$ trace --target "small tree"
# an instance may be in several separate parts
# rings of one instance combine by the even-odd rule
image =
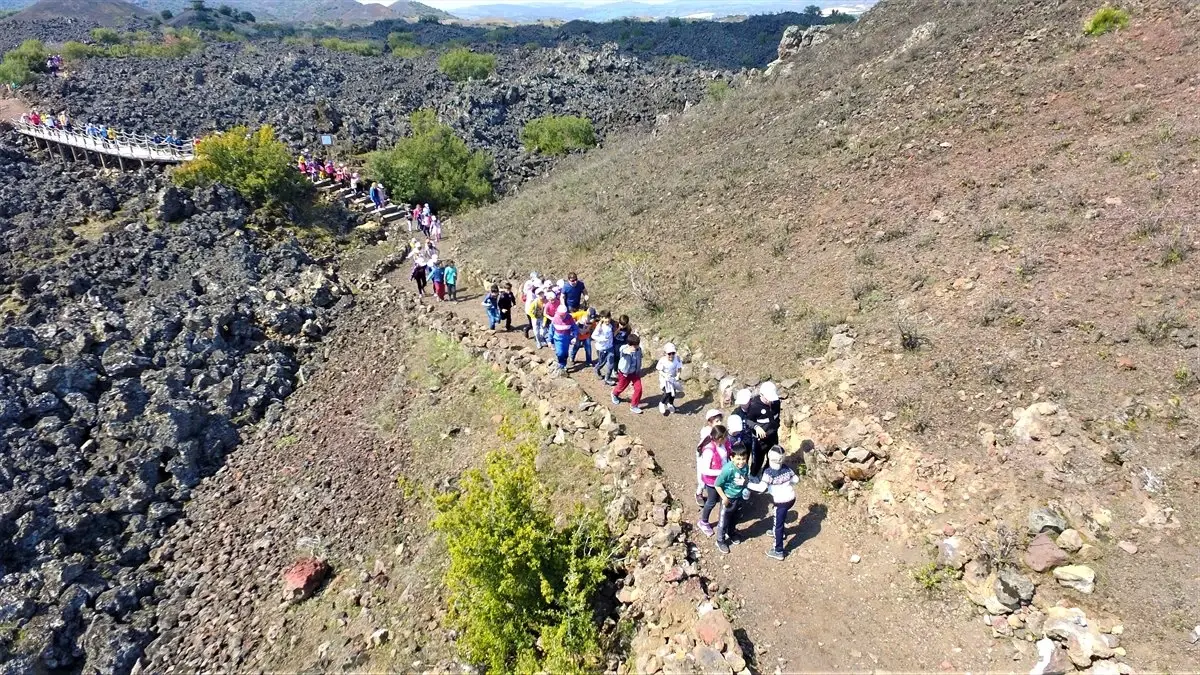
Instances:
[[[593,125],[588,119],[575,116],[547,116],[533,120],[526,124],[522,131],[521,140],[527,149],[547,155],[561,155],[574,150],[580,150],[594,147],[596,143]]]
[[[222,4],[217,8],[217,13],[224,16],[230,17],[234,16],[235,10],[228,5]]]
[[[486,79],[496,67],[496,56],[489,54],[475,53],[464,47],[451,50],[439,59],[439,69],[453,81],[466,81],[472,79]]]
[[[434,528],[443,535],[451,561],[444,580],[449,591],[450,620],[459,630],[458,646],[466,658],[495,672],[584,672],[596,669],[599,653],[597,633],[591,604],[612,556],[606,528],[596,514],[578,511],[568,529],[558,530],[546,490],[536,476],[533,458],[537,448],[526,442],[513,453],[494,451],[487,454],[484,470],[472,469],[463,475],[458,492],[438,497]]]
[[[161,18],[164,20],[171,20],[174,16],[173,12],[169,9],[163,9],[160,13]]]
[[[811,17],[820,17],[822,14],[822,8],[817,5],[809,5],[804,8],[803,13],[804,14]]]
[[[486,202],[491,199],[493,192],[491,177],[492,160],[490,156],[480,151],[472,152],[463,140],[456,136],[450,127],[437,121],[435,113],[431,110],[420,110],[409,116],[413,135],[398,142],[393,149],[371,153],[368,159],[368,171],[386,187],[393,196],[404,200],[431,203],[440,210],[453,210]]]
[[[209,10],[205,3],[205,0],[190,0],[190,9],[195,12],[201,14],[207,13]]]
[[[245,127],[236,127],[223,133],[215,134],[199,141],[196,146],[196,159],[177,169],[173,175],[174,181],[185,188],[220,183],[236,190],[247,199],[257,204],[288,201],[297,197],[305,191],[306,184],[292,166],[290,152],[284,144],[276,139],[271,126],[264,126],[252,132]]]
[[[38,73],[44,72],[46,68],[46,61],[49,55],[42,42],[30,39],[23,42],[16,48],[6,53],[0,63],[0,83],[9,83],[20,86],[32,81],[36,78]]]
[[[248,11],[243,11],[238,15],[239,21],[246,23],[256,23],[256,18],[254,14]]]

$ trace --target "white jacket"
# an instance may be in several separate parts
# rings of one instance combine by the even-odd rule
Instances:
[[[683,388],[679,378],[683,364],[677,355],[673,359],[663,355],[658,361],[656,367],[659,378],[659,389],[667,393],[669,387],[673,393],[678,394],[682,393]]]
[[[611,349],[614,344],[613,330],[611,322],[607,323],[602,321],[596,325],[592,333],[591,339],[594,346],[598,351]]]

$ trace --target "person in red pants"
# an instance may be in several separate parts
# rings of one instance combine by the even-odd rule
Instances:
[[[640,347],[640,338],[635,334],[630,334],[626,340],[625,345],[621,347],[617,365],[618,381],[612,392],[612,401],[615,406],[621,403],[620,395],[628,386],[632,384],[633,392],[630,411],[635,414],[642,414],[640,405],[642,393],[641,373],[642,363],[642,351]]]

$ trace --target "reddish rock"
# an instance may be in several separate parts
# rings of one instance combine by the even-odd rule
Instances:
[[[701,642],[706,645],[718,645],[727,640],[734,642],[732,628],[721,610],[712,610],[703,615],[696,624],[696,633]]]
[[[1031,541],[1024,558],[1026,564],[1035,571],[1042,572],[1054,567],[1065,564],[1069,559],[1067,553],[1057,546],[1047,533],[1040,533]]]
[[[684,580],[687,576],[685,571],[679,566],[674,566],[664,574],[663,580],[668,583],[675,583]]]
[[[312,595],[328,575],[331,570],[330,566],[323,560],[313,557],[300,559],[284,572],[284,589],[290,599],[295,602],[302,601]]]
[[[1131,371],[1137,369],[1136,365],[1132,359],[1128,357],[1120,357],[1117,363],[1118,369]]]

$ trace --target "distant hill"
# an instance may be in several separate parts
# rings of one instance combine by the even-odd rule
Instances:
[[[353,0],[210,0],[205,4],[214,10],[223,4],[240,11],[250,12],[260,21],[269,21],[287,23],[341,23],[358,24],[389,19],[412,19],[431,14],[440,18],[453,18],[450,14],[418,2],[399,1],[389,6],[378,4],[365,5]],[[131,0],[136,4],[154,13],[158,13],[165,9],[177,13],[185,10],[191,6],[190,0]]]
[[[817,5],[826,10],[836,8],[844,12],[861,13],[874,4],[876,0],[855,0],[843,2],[824,0],[674,0],[667,2],[651,3],[626,0],[618,0],[597,5],[587,6],[571,2],[561,2],[530,4],[489,4],[485,2],[456,9],[456,15],[465,19],[499,19],[518,22],[530,22],[549,19],[603,21],[628,17],[658,18],[673,17],[690,17],[708,19],[736,16],[758,15],[776,12],[795,12],[808,5]]]
[[[14,20],[39,21],[58,18],[67,18],[94,23],[104,26],[116,26],[125,24],[135,20],[149,18],[150,12],[123,0],[39,0],[13,16]]]

